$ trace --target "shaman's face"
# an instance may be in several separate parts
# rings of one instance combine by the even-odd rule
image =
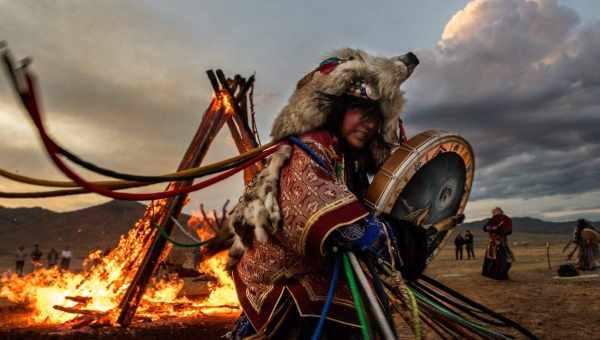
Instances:
[[[366,115],[362,108],[354,108],[346,111],[342,124],[341,131],[342,136],[351,147],[358,150],[363,148],[369,144],[369,143],[374,137],[378,129],[378,120],[372,115]]]

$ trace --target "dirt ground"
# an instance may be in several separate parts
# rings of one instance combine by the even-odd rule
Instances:
[[[593,276],[588,278],[554,279],[559,265],[565,263],[565,257],[561,252],[569,236],[533,234],[515,234],[511,239],[511,243],[528,241],[528,245],[511,246],[517,260],[511,269],[509,281],[497,281],[481,276],[481,267],[484,250],[484,237],[479,237],[480,242],[476,243],[476,260],[456,261],[452,240],[443,248],[428,268],[427,273],[452,288],[525,326],[541,339],[600,339],[600,276],[600,272],[581,272]],[[549,271],[545,244],[550,241],[550,254],[552,270]]]
[[[80,329],[70,330],[63,330],[58,327],[0,328],[0,340],[88,340],[97,339],[110,340],[125,339],[152,340],[175,339],[180,340],[219,339],[230,330],[236,319],[229,317],[207,316],[202,318],[179,318],[171,320],[163,320],[156,322],[146,322],[134,324],[127,328],[112,327],[96,328],[85,327]],[[4,309],[0,314],[5,314]],[[18,312],[12,310],[13,314]]]
[[[476,259],[459,261],[454,260],[454,247],[450,239],[427,269],[427,274],[433,277],[473,299],[509,317],[525,326],[541,339],[600,339],[600,276],[600,272],[590,273],[592,277],[565,279],[555,279],[557,267],[566,261],[561,249],[569,236],[563,235],[521,234],[517,233],[511,237],[511,243],[518,242],[512,248],[517,260],[511,269],[509,281],[495,281],[481,276],[480,274],[485,238],[483,234],[476,232]],[[5,326],[0,328],[0,339],[123,339],[127,338],[144,339],[156,339],[175,338],[179,340],[190,339],[219,339],[229,328],[234,320],[230,318],[221,318],[211,317],[191,319],[175,319],[149,323],[140,323],[128,329],[113,328],[87,329],[71,331],[60,331],[56,328],[19,328],[17,319],[27,313],[19,307],[0,301],[0,322]],[[552,269],[549,271],[545,243],[550,242],[550,254]]]

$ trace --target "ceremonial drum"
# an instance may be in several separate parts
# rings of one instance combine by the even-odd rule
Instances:
[[[395,149],[374,177],[366,195],[365,203],[376,216],[383,213],[389,214],[400,220],[410,220],[416,211],[423,211],[423,219],[419,224],[423,226],[432,225],[445,219],[463,213],[470,193],[474,174],[474,155],[471,147],[467,141],[457,134],[436,130],[430,130],[415,136]],[[428,234],[428,261],[434,256],[438,248],[450,233],[446,230]]]
[[[600,243],[600,233],[595,230],[588,228],[584,228],[581,232],[581,236],[585,241],[593,243]]]

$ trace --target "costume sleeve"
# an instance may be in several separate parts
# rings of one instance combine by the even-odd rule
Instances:
[[[484,231],[492,232],[497,231],[499,227],[501,227],[504,220],[501,217],[500,219],[500,215],[496,215],[492,217],[484,228]]]
[[[302,256],[325,256],[324,242],[335,229],[354,223],[368,215],[368,211],[335,175],[335,151],[325,144],[309,139],[302,140],[320,157],[324,160],[329,169],[325,169],[319,165],[304,151],[294,145],[289,163],[282,171],[280,183],[279,201],[282,215],[282,231],[277,233],[279,241]]]
[[[501,226],[501,233],[504,235],[510,235],[512,232],[512,219],[509,217],[505,215],[501,215],[503,216]]]

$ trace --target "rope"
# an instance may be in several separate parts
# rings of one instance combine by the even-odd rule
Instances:
[[[91,171],[107,176],[120,179],[142,182],[149,182],[153,183],[171,181],[177,181],[191,179],[219,172],[223,170],[232,168],[255,155],[274,145],[273,141],[264,146],[250,150],[244,153],[234,157],[215,163],[201,167],[192,168],[165,175],[155,176],[146,176],[123,173],[100,167],[92,163],[85,161],[63,148],[59,147],[59,152],[75,163]]]
[[[367,322],[366,315],[363,303],[355,280],[350,262],[346,253],[342,253],[342,258],[346,276],[355,304],[359,321],[361,326],[361,333],[364,340],[371,340],[369,328]]]
[[[305,143],[299,138],[296,136],[289,136],[288,138],[292,143],[293,144],[297,146],[307,153],[310,157],[329,173],[332,173],[332,171],[325,161],[313,150]]]
[[[273,148],[266,150],[260,155],[249,160],[243,163],[237,167],[203,182],[170,191],[142,194],[120,193],[98,186],[86,181],[68,167],[58,156],[58,147],[49,137],[42,122],[36,95],[36,85],[35,76],[27,71],[25,67],[18,69],[20,71],[19,75],[25,79],[26,86],[24,88],[18,84],[16,70],[12,64],[7,52],[2,54],[14,84],[13,85],[39,133],[48,154],[57,167],[68,177],[84,188],[92,192],[115,199],[130,200],[151,200],[167,198],[175,195],[184,194],[201,189],[218,182],[226,178],[263,159],[275,151],[280,144],[276,144]]]
[[[534,340],[532,339],[539,339],[528,330],[521,325],[514,321],[505,317],[502,315],[470,299],[454,290],[431,278],[425,275],[421,275],[421,279],[435,287],[461,300],[478,309],[499,320],[505,322],[509,326],[515,329],[528,338]]]
[[[46,198],[55,197],[68,196],[80,194],[86,194],[90,192],[85,189],[66,189],[64,190],[41,191],[37,192],[0,192],[0,198]]]
[[[161,226],[154,222],[152,222],[153,226],[158,229],[160,235],[164,238],[169,242],[178,247],[187,248],[195,248],[200,247],[214,240],[214,238],[209,239],[198,243],[194,243],[188,244],[178,242],[171,238]]]
[[[200,243],[203,241],[198,239],[189,233],[172,215],[171,218],[171,219],[181,232],[189,238],[198,243]]]
[[[327,315],[331,306],[335,292],[335,290],[339,278],[339,274],[341,265],[341,255],[336,256],[333,271],[330,285],[328,290],[327,297],[320,316],[319,321],[311,339],[312,340],[319,340],[323,331]]]
[[[365,264],[371,276],[373,285],[377,294],[378,299],[381,303],[387,320],[390,325],[394,325],[390,308],[390,300],[386,293],[380,278],[375,268],[373,262],[374,260],[371,256],[365,259],[363,258]],[[396,338],[399,337],[398,336],[394,327],[392,329]]]
[[[406,300],[405,300],[411,314],[411,319],[413,323],[413,332],[415,336],[416,340],[422,339],[422,328],[419,315],[419,310],[416,298],[412,291],[406,286],[403,281],[403,284],[399,288],[400,291]]]
[[[137,194],[116,192],[101,186],[97,186],[92,183],[86,181],[75,173],[64,164],[56,155],[52,154],[50,156],[54,162],[64,174],[73,179],[83,187],[83,189],[64,190],[28,193],[22,193],[0,192],[0,197],[9,198],[34,198],[64,196],[68,195],[81,194],[92,192],[111,198],[123,200],[133,200],[137,201],[163,199],[180,194],[185,194],[202,189],[230,177],[255,163],[267,157],[276,151],[279,145],[277,145],[271,149],[265,151],[260,155],[246,161],[234,168],[196,184],[169,191],[150,193]],[[135,185],[122,186],[122,188],[136,187]]]
[[[348,258],[360,285],[361,285],[369,303],[369,305],[383,333],[384,339],[389,340],[395,340],[395,336],[390,325],[381,308],[380,304],[372,290],[370,286],[366,276],[363,271],[358,260],[355,255],[351,252],[347,253]]]
[[[448,305],[457,309],[476,319],[481,322],[494,326],[501,327],[507,327],[506,323],[494,321],[478,315],[478,313],[482,313],[482,311],[474,309],[468,306],[461,305],[460,303],[449,298],[418,282],[411,283],[428,294],[440,300]]]
[[[125,186],[130,187],[139,187],[162,182],[192,179],[212,174],[230,169],[240,164],[244,161],[275,145],[273,141],[261,147],[253,149],[237,156],[204,166],[192,168],[164,175],[156,176],[144,176],[124,174],[133,178],[133,181],[103,181],[89,182],[97,185],[107,187],[113,189],[119,189]],[[72,181],[57,181],[41,179],[20,175],[0,168],[0,176],[2,176],[18,182],[41,186],[70,188],[71,187],[79,187],[78,184]],[[80,162],[76,164],[82,165]]]
[[[490,337],[500,339],[510,339],[510,337],[498,332],[486,328],[482,325],[472,321],[465,319],[449,310],[428,297],[421,292],[417,289],[412,289],[415,296],[419,301],[428,306],[440,314],[470,330],[482,336]]]
[[[47,134],[43,125],[36,97],[35,84],[33,75],[27,71],[26,64],[18,68],[14,64],[12,57],[7,49],[2,52],[2,58],[13,85],[28,113],[34,122],[40,133],[55,148],[57,153],[62,154],[70,160],[89,170],[112,177],[141,182],[163,182],[190,179],[210,174],[221,171],[225,167],[233,167],[244,159],[251,157],[256,154],[273,145],[273,142],[232,158],[204,167],[188,169],[174,173],[157,176],[147,176],[127,174],[100,167],[92,163],[86,161],[55,143]],[[78,186],[78,183],[68,182],[50,181],[35,179],[11,173],[5,170],[0,170],[0,175],[19,181],[23,181],[30,184],[38,185],[64,187],[71,187]]]
[[[86,189],[93,192],[109,197],[117,199],[130,200],[152,200],[165,198],[198,190],[218,182],[238,172],[271,154],[278,148],[275,147],[266,151],[261,155],[243,163],[237,167],[210,179],[191,186],[169,191],[155,193],[143,194],[117,193],[94,185],[86,181],[65,165],[56,155],[57,151],[56,147],[49,139],[40,118],[34,92],[29,98],[29,112],[40,133],[43,142],[52,160],[63,173]],[[26,72],[25,75],[30,90],[34,88],[34,80],[32,75]]]
[[[396,290],[396,294],[400,295],[406,306],[410,314],[410,319],[412,322],[412,330],[415,337],[418,340],[422,339],[422,327],[420,321],[418,305],[414,295],[406,285],[399,272],[395,270],[384,261],[379,263],[381,269],[389,276],[389,280],[382,280],[388,287],[392,291]]]

